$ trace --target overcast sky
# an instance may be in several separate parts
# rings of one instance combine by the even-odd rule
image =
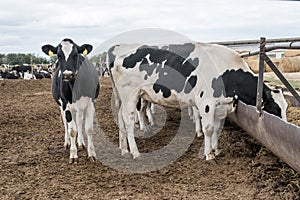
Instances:
[[[56,45],[64,38],[68,37],[73,39],[77,44],[90,43],[95,47],[121,33],[138,29],[151,28],[167,29],[184,35],[193,40],[205,42],[234,40],[251,39],[259,39],[262,35],[268,38],[291,37],[300,37],[300,1],[242,0],[163,0],[109,0],[105,1],[101,0],[69,1],[55,0],[44,1],[40,0],[28,0],[24,1],[14,0],[0,0],[0,53],[34,53],[42,56],[41,45],[48,43]]]

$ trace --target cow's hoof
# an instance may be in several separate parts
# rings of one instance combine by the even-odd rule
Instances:
[[[78,147],[78,151],[79,149],[80,151],[85,149],[85,145],[84,144],[80,144]]]
[[[77,164],[78,162],[78,158],[70,158],[69,160],[69,164]]]
[[[206,155],[206,159],[207,161],[212,160],[216,159],[215,158],[215,156],[213,152],[211,152]]]
[[[201,130],[200,132],[196,132],[196,134],[198,138],[202,138],[203,136],[203,132]]]
[[[68,144],[64,144],[65,151],[66,149],[67,151],[70,147],[70,144],[66,143]]]
[[[207,162],[213,165],[217,165],[218,164],[216,159],[209,159],[211,160],[207,160]]]
[[[226,155],[224,154],[222,149],[218,149],[214,150],[215,157],[216,156],[222,157]]]
[[[138,153],[134,153],[132,154],[133,158],[134,159],[139,157],[140,155],[139,151]]]
[[[87,157],[89,158],[90,162],[95,162],[96,160],[97,159],[93,156],[92,156]]]
[[[129,152],[126,148],[126,150],[121,149],[121,155],[124,156],[124,155],[129,153]]]

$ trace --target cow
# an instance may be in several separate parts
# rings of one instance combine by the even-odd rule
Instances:
[[[60,107],[65,129],[65,142],[64,144],[65,148],[70,147],[70,163],[76,163],[78,158],[76,143],[76,136],[78,131],[77,143],[79,147],[85,147],[85,144],[82,133],[82,125],[83,117],[85,117],[85,131],[87,135],[88,147],[87,146],[88,156],[92,160],[94,160],[96,156],[92,138],[93,128],[93,121],[95,110],[94,104],[99,92],[99,77],[94,65],[84,56],[92,51],[92,45],[86,44],[79,46],[70,39],[67,38],[62,40],[62,41],[59,45],[55,47],[49,44],[42,46],[42,51],[50,56],[56,54],[58,59],[52,82],[52,96]]]
[[[28,72],[24,72],[23,77],[24,80],[27,80],[36,79],[36,76]]]
[[[5,79],[19,79],[21,77],[21,73],[20,73],[15,70],[11,71],[5,72],[0,72],[0,76]]]
[[[257,88],[257,79],[244,60],[234,51],[224,46],[212,44],[198,43],[183,43],[181,44],[157,45],[153,46],[138,44],[122,44],[113,46],[109,49],[107,57],[108,65],[113,86],[121,102],[118,115],[119,131],[119,146],[122,154],[128,153],[127,140],[129,145],[129,150],[134,159],[140,156],[134,137],[134,113],[137,101],[140,97],[150,102],[169,107],[178,107],[178,103],[181,108],[195,106],[199,112],[201,117],[202,131],[204,134],[204,152],[206,160],[213,161],[220,152],[218,148],[218,137],[221,130],[221,121],[229,114],[235,111],[236,107],[237,99],[255,99],[253,95],[247,92],[249,87]],[[275,95],[279,91],[274,91],[264,85],[263,105],[265,111],[283,118],[286,114],[286,108],[280,102],[285,102],[283,96]]]
[[[3,73],[8,72],[9,66],[10,65],[2,64],[1,63],[0,69],[0,73]]]
[[[35,75],[36,79],[51,78],[51,74],[47,71],[43,70],[33,70],[33,74]]]
[[[27,64],[24,64],[20,66],[16,66],[12,67],[12,70],[16,70],[18,73],[31,72],[32,68],[31,66]]]
[[[106,67],[106,63],[104,62],[99,62],[101,63],[96,63],[96,67],[98,70],[100,74],[100,76],[103,76],[108,77],[109,75],[108,68]]]

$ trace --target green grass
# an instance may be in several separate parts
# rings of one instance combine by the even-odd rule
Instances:
[[[283,84],[279,79],[271,77],[264,77],[264,81],[268,81],[269,82],[273,85],[283,85]],[[288,80],[289,83],[295,88],[300,88],[300,82],[298,81],[292,80]]]

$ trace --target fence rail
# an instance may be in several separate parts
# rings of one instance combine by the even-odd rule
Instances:
[[[239,40],[237,41],[231,41],[213,42],[209,42],[212,44],[218,44],[227,46],[234,45],[252,44],[260,44],[260,40]],[[285,43],[292,42],[292,43],[296,42],[300,42],[300,37],[292,37],[290,38],[283,38],[271,39],[267,39],[266,42],[267,44],[278,43]]]

